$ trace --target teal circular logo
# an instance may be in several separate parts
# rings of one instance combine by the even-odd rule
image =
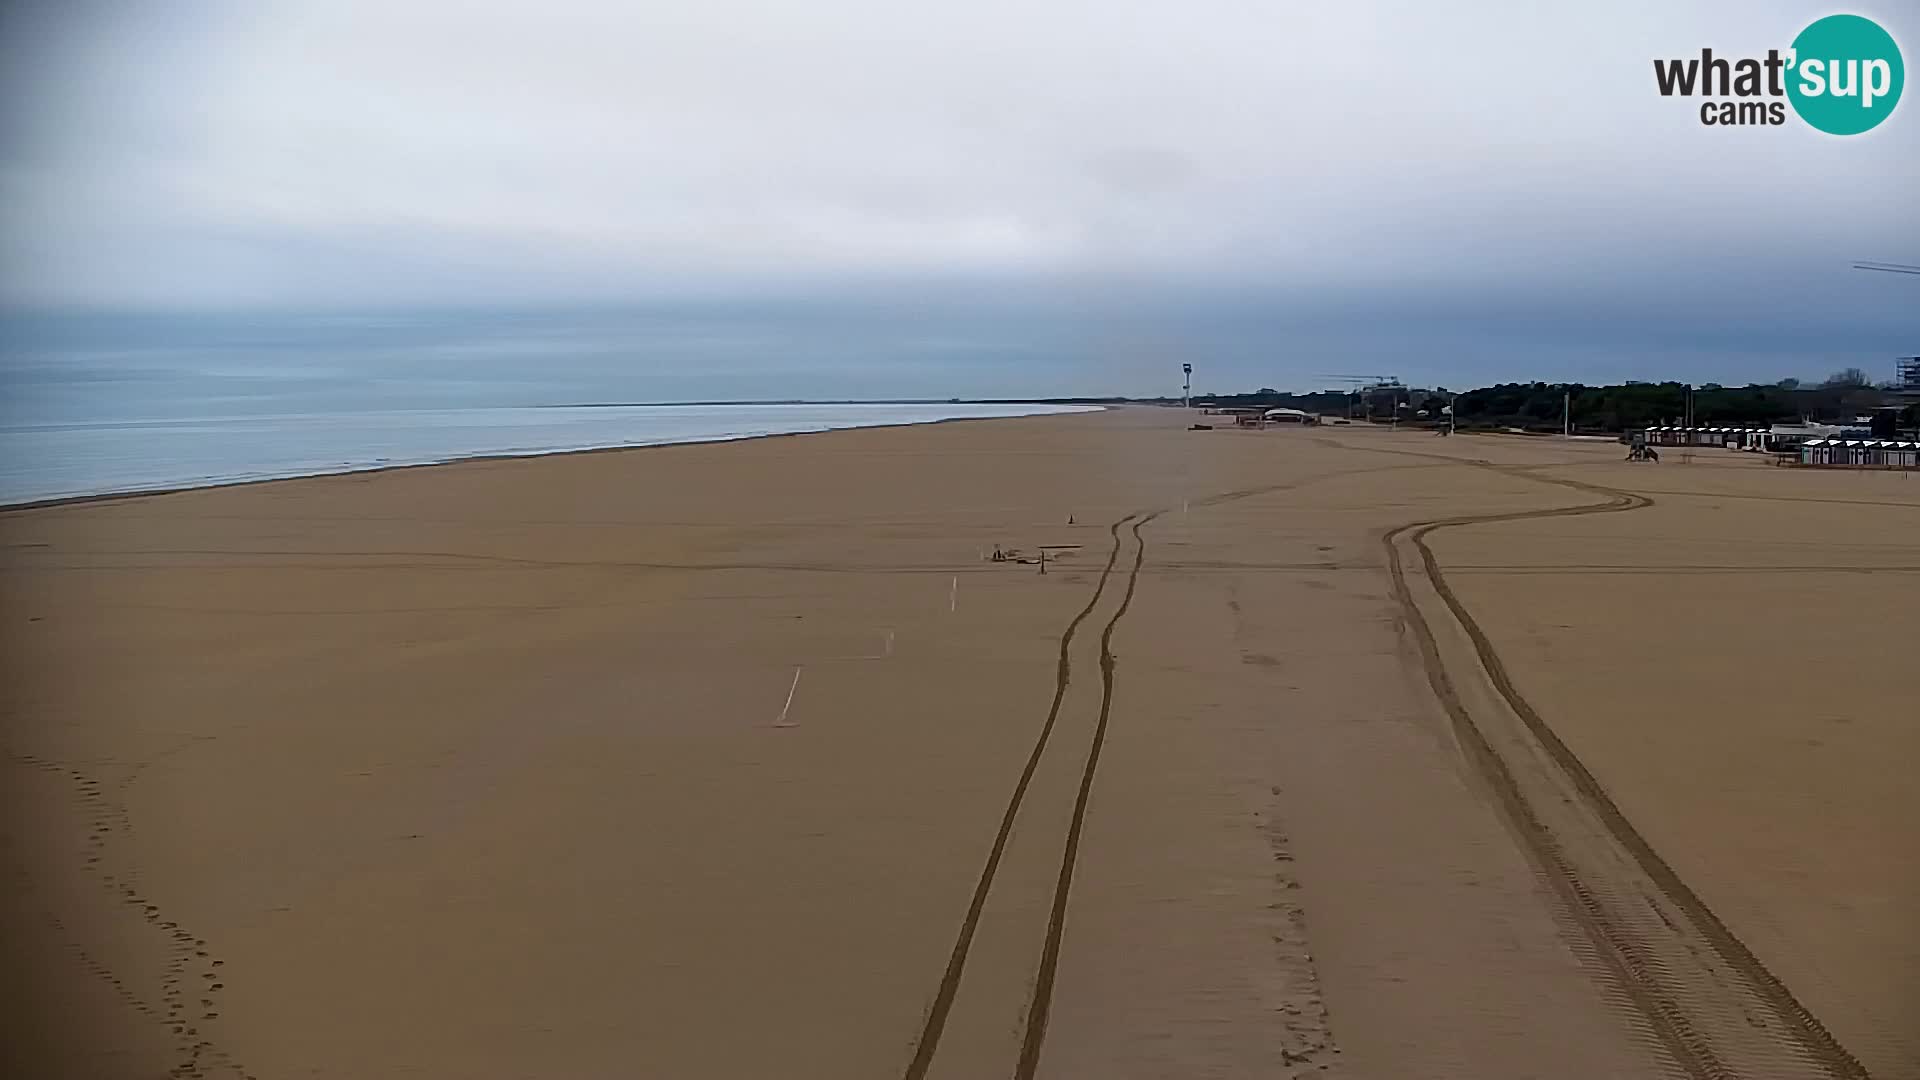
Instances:
[[[1889,33],[1871,19],[1843,13],[1822,18],[1807,26],[1793,41],[1787,95],[1796,113],[1814,128],[1833,135],[1855,135],[1869,130],[1881,123],[1898,103],[1904,84],[1904,66],[1898,46]]]

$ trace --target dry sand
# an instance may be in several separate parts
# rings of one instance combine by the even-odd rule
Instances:
[[[1189,432],[1177,411],[1122,411],[398,470],[0,514],[9,889],[7,1076],[856,1078],[1920,1076],[1916,733],[1906,654],[1920,633],[1920,478],[1779,470],[1721,451],[1628,467],[1615,446],[1342,429]],[[1069,545],[1049,567],[985,560],[994,546]]]

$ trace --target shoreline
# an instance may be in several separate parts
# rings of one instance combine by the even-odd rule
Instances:
[[[969,416],[788,431],[531,451],[482,452],[428,461],[387,463],[291,474],[57,496],[14,502],[0,501],[0,515],[89,504],[342,476],[359,476],[457,465],[474,462],[523,460],[647,450],[678,446],[698,446],[825,434],[843,431],[877,430],[1036,417],[1085,415],[1120,408],[1114,405],[1046,405],[1055,411],[992,416]],[[859,402],[837,403],[809,402],[673,403],[677,404],[798,405],[837,404],[948,404],[940,402]],[[665,407],[669,405],[631,406],[616,403],[596,406],[537,406],[533,408],[638,407]],[[1011,402],[964,402],[960,404],[1020,404]]]

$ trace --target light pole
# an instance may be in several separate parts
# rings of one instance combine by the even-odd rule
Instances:
[[[1191,363],[1182,363],[1183,377],[1183,407],[1191,409],[1191,379],[1192,367]]]
[[[1685,420],[1685,442],[1681,457],[1681,464],[1690,464],[1692,456],[1692,449],[1697,436],[1694,429],[1695,419],[1694,386],[1690,383],[1685,386],[1684,410]]]

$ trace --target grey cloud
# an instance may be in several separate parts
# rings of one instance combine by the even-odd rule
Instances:
[[[337,2],[24,5],[8,9],[0,151],[0,303],[105,307],[350,307],[648,302],[685,296],[959,296],[973,290],[1070,320],[1088,304],[1124,315],[1135,292],[1200,311],[1237,303],[1260,334],[1341,336],[1323,317],[1341,315],[1354,350],[1391,328],[1403,349],[1428,327],[1513,340],[1517,325],[1621,339],[1637,322],[1724,350],[1730,326],[1780,327],[1780,311],[1865,351],[1914,328],[1886,289],[1845,269],[1856,258],[1920,261],[1920,206],[1910,182],[1920,151],[1920,102],[1868,137],[1835,141],[1803,128],[1713,130],[1653,90],[1650,60],[1700,49],[1763,53],[1822,12],[1797,3],[1490,5],[1052,2],[733,1],[646,3]],[[1884,12],[1897,38],[1920,43],[1920,26]],[[1168,334],[1204,334],[1194,319],[1167,315]]]

